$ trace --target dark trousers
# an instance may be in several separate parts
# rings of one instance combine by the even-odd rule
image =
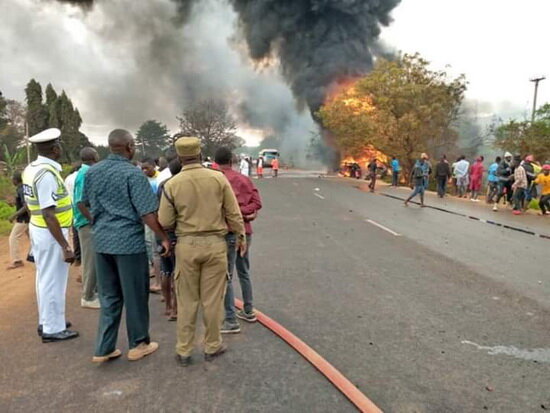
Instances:
[[[236,248],[237,241],[235,233],[230,233],[226,235],[227,248],[228,268],[229,280],[227,284],[227,288],[224,302],[225,310],[225,319],[231,321],[235,320],[234,292],[232,280],[234,271],[236,267],[238,277],[241,288],[245,312],[251,312],[253,309],[253,300],[252,285],[250,277],[250,270],[249,251],[252,240],[251,235],[247,235],[247,244],[248,248],[246,254],[242,258]]]
[[[72,228],[72,238],[75,260],[79,262],[81,261],[81,250],[80,241],[78,236],[78,232],[77,228],[73,227]]]
[[[148,305],[149,293],[149,266],[147,252],[138,254],[118,255],[96,253],[96,266],[99,298],[101,306],[95,354],[97,356],[104,356],[115,350],[123,306],[126,306],[126,320],[129,349],[134,348],[143,342],[149,343],[149,309]]]
[[[376,173],[374,173],[370,172],[370,182],[368,186],[370,188],[371,192],[374,192],[376,183],[376,179],[377,179]]]
[[[506,199],[509,204],[512,200],[513,195],[512,184],[510,181],[501,182],[503,181],[499,182],[499,193],[496,201],[497,205],[505,194],[505,189],[506,191]]]
[[[522,210],[525,199],[525,195],[526,189],[522,188],[517,188],[515,189],[513,197],[514,205],[513,209],[517,211],[521,211]]]
[[[439,196],[439,197],[443,198],[446,193],[447,180],[447,176],[438,176],[436,177],[437,185],[437,192]]]
[[[548,195],[542,195],[540,198],[539,202],[539,206],[543,214],[550,210],[550,194],[546,194]]]
[[[397,171],[393,171],[392,174],[392,186],[398,186],[399,180],[399,172]]]

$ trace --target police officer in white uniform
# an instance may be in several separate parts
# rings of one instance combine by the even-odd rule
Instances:
[[[78,332],[69,330],[70,324],[65,321],[65,297],[70,263],[74,262],[74,254],[67,241],[68,231],[72,223],[72,207],[70,198],[60,173],[62,169],[57,161],[61,156],[62,150],[59,138],[61,132],[54,127],[31,137],[29,141],[36,145],[38,156],[36,160],[26,167],[23,173],[23,187],[25,198],[31,217],[29,228],[36,267],[36,284],[39,318],[38,332],[44,343],[62,341],[78,337]]]

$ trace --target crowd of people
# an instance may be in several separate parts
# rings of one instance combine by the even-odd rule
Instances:
[[[471,162],[467,160],[465,156],[460,156],[454,163],[450,163],[445,155],[441,156],[434,168],[425,152],[420,157],[414,164],[408,177],[400,177],[402,169],[399,159],[394,156],[390,160],[388,167],[377,158],[373,158],[366,166],[365,180],[371,181],[368,186],[370,191],[374,193],[378,177],[384,177],[389,169],[391,173],[391,186],[397,187],[401,179],[412,187],[413,191],[405,201],[406,207],[415,196],[420,196],[420,205],[424,206],[424,195],[433,176],[438,197],[443,198],[451,193],[460,198],[469,198],[473,202],[479,202],[481,194],[485,193],[486,203],[491,204],[494,211],[498,211],[501,201],[512,207],[514,215],[520,215],[528,209],[532,200],[538,199],[538,205],[542,215],[550,215],[550,160],[542,164],[536,161],[533,155],[521,156],[513,156],[510,152],[506,152],[503,157],[497,156],[495,160],[487,169],[484,165],[485,157],[479,156]],[[358,179],[362,177],[361,166],[356,162],[346,162],[339,171],[343,175]],[[449,183],[453,185],[453,191],[448,190]],[[487,183],[485,192],[484,188],[485,174]]]
[[[65,303],[69,266],[76,262],[75,247],[79,248],[82,274],[81,307],[99,309],[99,320],[93,362],[102,363],[121,356],[122,352],[117,347],[118,332],[124,307],[129,348],[127,358],[134,362],[156,351],[160,344],[151,340],[149,332],[149,293],[162,293],[167,320],[177,322],[176,359],[182,367],[191,364],[198,311],[201,307],[205,328],[204,357],[209,362],[227,350],[221,335],[240,333],[239,319],[253,324],[257,318],[254,310],[249,253],[253,233],[252,224],[263,205],[258,190],[243,169],[235,170],[233,163],[236,158],[230,149],[222,147],[217,150],[213,165],[203,166],[200,139],[180,136],[163,159],[143,158],[140,163],[132,162],[136,152],[134,139],[128,131],[118,129],[111,132],[108,139],[111,154],[101,162],[94,148],[85,148],[80,151],[81,164],[63,181],[59,162],[62,154],[59,130],[53,127],[28,139],[36,146],[39,157],[13,178],[17,188],[17,209],[14,220],[11,268],[23,265],[18,242],[28,227],[36,269],[36,290],[38,306],[38,333],[43,343],[58,342],[77,338],[79,334],[65,318]],[[232,276],[236,269],[245,306],[238,311],[235,307]],[[78,243],[68,241],[73,230]]]

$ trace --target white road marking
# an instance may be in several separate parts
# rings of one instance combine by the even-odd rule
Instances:
[[[315,196],[319,198],[324,200],[325,198],[325,197],[319,194],[315,193],[314,194]]]
[[[464,340],[460,343],[473,346],[479,350],[484,350],[490,355],[504,355],[530,361],[535,361],[549,363],[550,361],[550,349],[546,348],[521,349],[514,346],[505,346],[501,345],[493,346],[483,346],[471,341]]]
[[[389,233],[395,236],[400,236],[402,235],[398,233],[376,222],[372,220],[368,219],[365,221]]]

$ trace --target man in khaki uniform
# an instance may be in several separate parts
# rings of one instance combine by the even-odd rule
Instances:
[[[202,306],[205,329],[205,360],[210,361],[226,351],[226,346],[222,342],[220,330],[223,320],[223,304],[227,278],[227,250],[225,239],[229,225],[238,237],[237,247],[243,256],[246,251],[246,240],[244,223],[237,200],[229,183],[221,172],[205,168],[201,165],[200,139],[183,136],[176,141],[175,146],[182,164],[182,171],[165,183],[161,199],[159,213],[159,221],[164,228],[174,228],[178,239],[176,250],[176,267],[175,282],[178,310],[176,358],[181,365],[186,366],[190,364],[194,341],[196,320],[200,304]]]

